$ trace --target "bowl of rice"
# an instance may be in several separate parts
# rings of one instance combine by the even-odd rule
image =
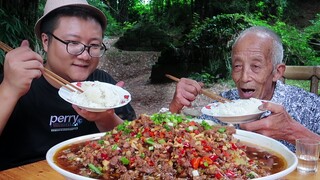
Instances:
[[[131,96],[129,92],[122,88],[113,84],[96,81],[85,81],[81,82],[77,82],[71,83],[77,86],[85,91],[81,93],[77,91],[73,92],[64,87],[61,87],[58,92],[61,98],[72,104],[74,104],[81,108],[85,109],[92,112],[100,112],[105,111],[109,109],[112,109],[123,106],[127,104],[131,101]]]
[[[254,98],[249,98],[251,99],[242,99],[234,100],[230,102],[224,103],[219,102],[215,103],[211,103],[202,108],[201,111],[202,113],[207,115],[212,116],[223,122],[227,123],[236,124],[249,122],[260,119],[260,118],[265,111],[262,111],[257,108],[262,104],[262,100]]]

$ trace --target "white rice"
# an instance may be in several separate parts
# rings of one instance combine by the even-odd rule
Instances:
[[[212,107],[211,110],[213,114],[213,116],[237,116],[253,114],[261,112],[258,108],[262,103],[261,100],[255,98],[251,98],[249,99],[244,99],[234,100],[231,102],[226,103],[222,103],[218,102],[216,107]]]
[[[112,86],[108,86],[108,84],[97,81],[92,82],[88,81],[84,81],[86,82],[81,82],[82,84],[81,88],[85,91],[83,93],[73,92],[70,97],[71,101],[80,106],[94,108],[105,108],[115,106],[119,104],[121,100],[119,95]]]

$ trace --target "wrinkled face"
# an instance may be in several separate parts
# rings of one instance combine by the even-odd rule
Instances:
[[[78,81],[82,81],[86,80],[89,75],[95,70],[99,62],[99,58],[94,58],[89,55],[87,48],[81,55],[72,55],[68,53],[66,49],[66,45],[56,39],[52,37],[51,41],[49,42],[48,36],[42,33],[42,41],[44,49],[47,53],[47,62],[45,66],[67,80],[71,82]],[[51,33],[57,37],[64,41],[75,41],[80,42],[86,45],[97,44],[101,44],[103,40],[102,34],[103,34],[101,26],[99,23],[92,19],[87,19],[87,20],[76,17],[61,17],[58,23],[58,27]]]
[[[237,87],[240,97],[241,98],[245,99],[253,97],[255,98],[269,100],[272,98],[273,92],[275,87],[274,83],[277,79],[272,72],[273,72],[273,67],[270,52],[272,46],[272,42],[268,36],[262,34],[256,33],[248,33],[241,39],[238,42],[232,51],[232,77]]]

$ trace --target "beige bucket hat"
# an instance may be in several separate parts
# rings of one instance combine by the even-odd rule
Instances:
[[[90,10],[98,16],[103,24],[102,23],[102,27],[105,29],[107,24],[107,20],[105,15],[104,15],[102,11],[95,7],[88,4],[89,3],[85,0],[47,0],[46,5],[45,3],[44,13],[42,17],[37,21],[34,28],[36,36],[40,39],[41,39],[40,26],[42,21],[49,13],[58,8],[70,5],[82,7]]]

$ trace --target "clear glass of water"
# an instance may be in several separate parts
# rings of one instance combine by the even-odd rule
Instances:
[[[317,172],[318,168],[318,164],[320,148],[320,141],[318,141],[314,139],[303,138],[301,139],[297,139],[296,142],[296,154],[298,159],[298,163],[297,170],[300,172],[304,173],[308,173]]]

